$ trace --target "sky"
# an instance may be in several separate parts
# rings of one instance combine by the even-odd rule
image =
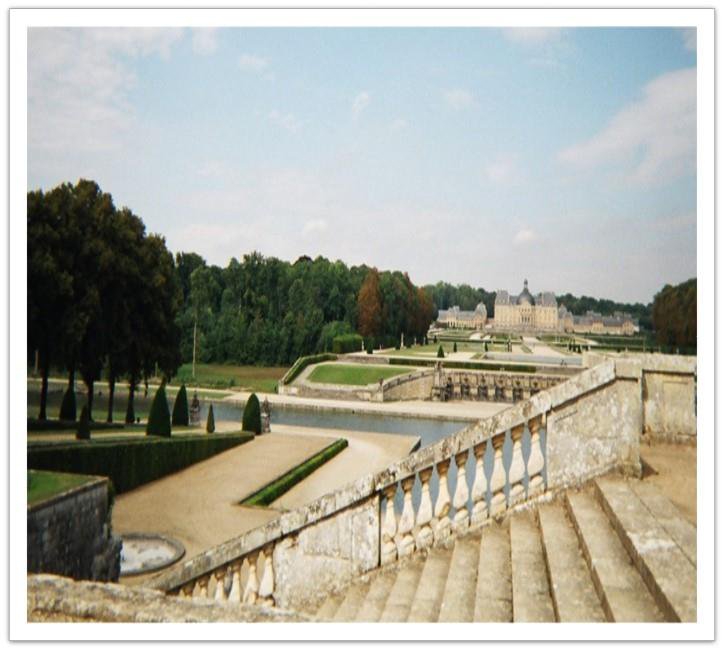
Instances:
[[[629,302],[649,302],[662,286],[696,276],[696,30],[663,28],[91,28],[30,28],[28,35],[28,190],[89,178],[144,220],[148,231],[162,233],[171,251],[194,251],[220,267],[252,251],[293,261],[302,254],[408,272],[415,285],[444,281],[518,293],[527,277],[532,291],[581,294]]]

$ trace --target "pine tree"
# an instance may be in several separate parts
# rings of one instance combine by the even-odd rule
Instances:
[[[63,397],[59,414],[59,419],[67,421],[75,421],[77,412],[75,392],[72,387],[68,387]]]
[[[437,357],[440,358],[444,358],[445,356],[442,345],[440,345],[437,352]]]
[[[171,423],[165,389],[165,384],[161,384],[155,395],[151,406],[146,429],[146,434],[171,437]]]
[[[252,432],[258,435],[261,434],[261,414],[259,401],[255,393],[252,393],[246,403],[243,414],[242,423],[242,431]]]
[[[177,395],[174,404],[172,418],[172,426],[189,426],[189,412],[186,387],[183,383]]]
[[[453,347],[453,352],[457,352],[457,344],[455,341]]]
[[[215,429],[215,422],[213,408],[213,404],[210,403],[209,406],[208,417],[207,415],[206,432],[209,433],[214,433]]]
[[[88,408],[86,404],[82,408],[76,432],[76,439],[81,440],[88,440],[91,438],[90,433],[90,422]]]

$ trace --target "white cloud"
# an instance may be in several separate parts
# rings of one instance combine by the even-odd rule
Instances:
[[[528,228],[521,228],[515,235],[513,239],[513,244],[517,246],[527,244],[537,239],[537,237],[534,231]]]
[[[317,234],[321,234],[327,230],[327,221],[323,219],[313,219],[308,221],[304,224],[303,231],[303,235]]]
[[[259,56],[251,54],[242,54],[238,60],[238,64],[241,69],[248,72],[260,73],[268,68],[269,64],[268,60]]]
[[[215,28],[194,28],[192,31],[192,47],[194,52],[201,55],[208,55],[212,54],[217,50],[218,46],[217,38],[218,34],[218,30]]]
[[[283,114],[277,110],[272,110],[268,116],[269,120],[274,124],[279,126],[293,133],[298,131],[302,124],[292,113]]]
[[[371,100],[368,92],[362,90],[355,98],[352,105],[352,113],[354,118],[356,119],[366,110],[369,105]]]
[[[444,92],[443,95],[444,100],[448,106],[454,110],[464,110],[472,107],[476,104],[473,95],[468,91],[461,89],[452,89]]]
[[[684,46],[686,50],[696,52],[697,48],[697,32],[696,28],[686,28],[681,30]]]
[[[517,168],[516,157],[508,155],[504,155],[492,161],[485,166],[484,171],[484,175],[489,182],[497,184],[507,184],[514,180],[517,176],[518,171]]]
[[[406,129],[409,125],[408,121],[404,119],[398,118],[393,121],[391,125],[392,129],[396,131],[401,131]]]
[[[585,141],[567,148],[559,153],[559,160],[569,164],[587,168],[616,163],[626,165],[623,171],[632,182],[642,184],[671,179],[695,171],[696,159],[696,68],[689,68],[663,74],[650,82],[644,88],[642,97],[619,111],[602,131]]]
[[[28,32],[28,142],[32,165],[40,165],[48,151],[61,152],[69,150],[74,152],[105,151],[119,147],[133,124],[135,115],[128,94],[137,82],[131,64],[123,57],[138,58],[153,56],[168,58],[173,46],[183,35],[182,29],[148,28],[30,28]]]
[[[513,43],[525,45],[537,45],[559,41],[563,32],[562,28],[539,27],[517,27],[515,28],[504,28],[502,32],[505,38]]]

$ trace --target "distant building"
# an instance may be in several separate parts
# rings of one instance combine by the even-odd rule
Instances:
[[[616,311],[612,316],[606,316],[590,310],[581,316],[573,316],[563,305],[559,309],[559,320],[561,324],[561,329],[566,332],[579,333],[604,334],[633,335],[639,331],[638,321],[630,314]]]
[[[473,311],[460,310],[459,306],[454,306],[447,310],[439,310],[437,320],[439,324],[452,328],[482,329],[485,325],[487,320],[487,311],[484,303],[479,303]]]
[[[518,296],[510,295],[506,290],[499,290],[496,294],[494,310],[494,326],[498,328],[518,330],[549,330],[554,331],[559,329],[559,319],[557,302],[555,296],[552,292],[543,292],[534,297],[528,289],[528,282],[526,278],[523,290]]]

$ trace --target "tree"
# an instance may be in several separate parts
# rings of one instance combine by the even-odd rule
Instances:
[[[213,409],[213,405],[214,404],[210,403],[208,413],[206,427],[206,433],[214,433],[215,429],[215,422]]]
[[[146,434],[169,437],[171,436],[171,425],[169,412],[164,383],[162,383],[157,390],[153,400],[151,406],[146,428]]]
[[[437,357],[440,358],[444,358],[445,356],[442,345],[440,345],[437,352]]]
[[[696,346],[697,340],[697,299],[696,294],[698,281],[694,278],[675,286],[667,285],[654,297],[652,313],[652,320],[656,336],[656,340],[661,346],[692,348]]]
[[[68,387],[64,393],[59,414],[59,420],[70,421],[76,421],[76,398],[74,389],[72,387]]]
[[[183,383],[176,396],[174,403],[172,415],[172,426],[189,426],[189,410],[187,396],[187,391],[185,385]]]
[[[76,439],[81,440],[90,440],[90,424],[89,411],[86,404],[82,408],[76,431]]]
[[[247,401],[243,412],[242,423],[242,431],[252,432],[258,435],[261,434],[261,414],[259,401],[255,393],[252,393]]]
[[[453,345],[453,352],[457,353],[457,342],[454,342]]]
[[[357,302],[358,308],[358,330],[363,337],[375,337],[381,334],[382,328],[382,299],[380,289],[380,277],[377,269],[371,269],[368,273],[366,278],[359,291]]]

